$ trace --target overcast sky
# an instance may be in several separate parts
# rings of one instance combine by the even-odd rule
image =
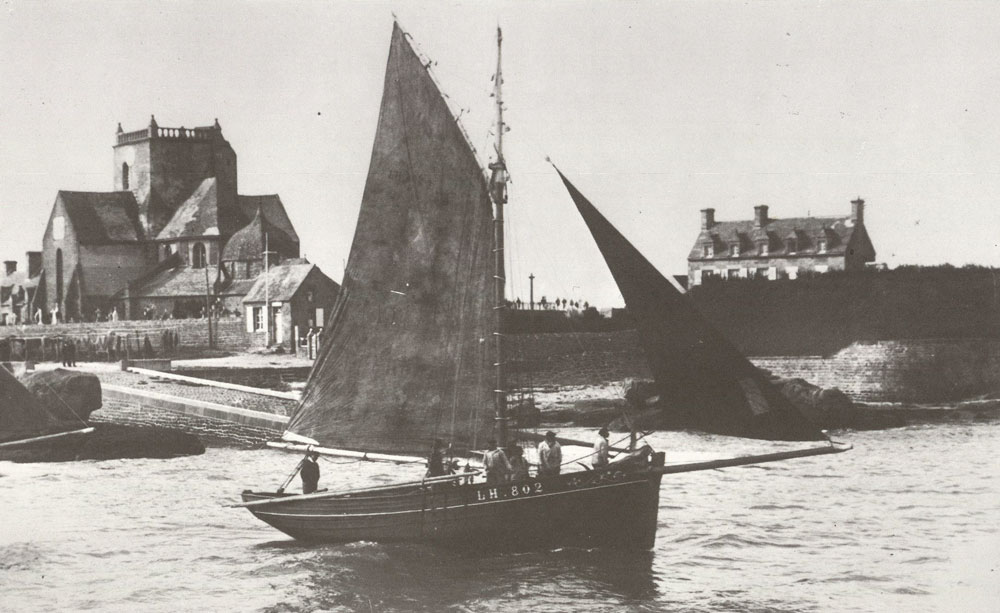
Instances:
[[[666,274],[684,274],[702,208],[715,207],[718,220],[750,218],[754,204],[770,204],[772,217],[845,214],[859,194],[868,202],[866,220],[880,260],[891,265],[940,263],[1000,265],[1000,130],[998,122],[1000,3],[994,2],[406,2],[24,2],[0,1],[0,258],[23,260],[24,251],[38,249],[57,190],[106,191],[113,187],[112,143],[118,121],[126,131],[144,128],[153,113],[162,127],[210,125],[217,116],[238,156],[241,194],[279,193],[301,238],[303,254],[339,281],[352,236],[372,145],[394,12],[424,54],[438,63],[433,68],[480,152],[489,152],[496,24],[504,27],[505,89],[511,130],[505,142],[511,174],[508,239],[512,257],[509,295],[527,297],[527,274],[536,274],[536,296],[576,298],[609,307],[621,301],[594,245],[545,156],[551,156],[587,196]]]

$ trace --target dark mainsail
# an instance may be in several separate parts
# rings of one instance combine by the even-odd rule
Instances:
[[[623,296],[630,315],[636,323],[644,352],[662,399],[671,410],[677,426],[726,435],[775,440],[825,440],[823,434],[796,409],[734,346],[712,327],[696,309],[690,299],[675,287],[627,241],[560,172],[563,181],[595,240]]]
[[[426,454],[436,437],[450,442],[459,450],[483,445],[495,422],[486,408],[492,401],[490,348],[493,330],[492,207],[483,170],[430,74],[407,40],[407,34],[394,25],[376,136],[357,226],[339,298],[300,405],[289,421],[288,433],[312,439],[327,447],[397,454]]]

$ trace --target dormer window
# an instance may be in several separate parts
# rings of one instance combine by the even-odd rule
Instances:
[[[788,253],[795,253],[797,249],[797,242],[795,238],[790,238],[786,240],[786,249]]]
[[[708,258],[714,257],[714,249],[712,244],[708,243],[703,245],[703,257]]]
[[[765,256],[769,255],[769,246],[768,242],[761,242],[758,247],[758,251],[760,256]]]
[[[730,252],[732,257],[739,257],[740,255],[740,247],[738,243],[733,243],[731,246]]]
[[[825,253],[827,250],[827,239],[819,239],[817,242],[817,251],[820,253]]]

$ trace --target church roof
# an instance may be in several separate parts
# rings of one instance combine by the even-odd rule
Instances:
[[[237,195],[237,204],[248,223],[255,217],[258,210],[262,210],[265,220],[283,232],[294,242],[298,243],[299,239],[292,224],[278,195]]]
[[[157,239],[171,239],[191,237],[214,236],[219,236],[218,209],[218,193],[217,180],[214,176],[205,179],[191,195],[179,206],[170,220],[159,233]]]
[[[177,266],[159,272],[150,277],[139,285],[129,288],[129,295],[133,298],[154,298],[158,297],[169,298],[193,296],[204,297],[208,289],[206,282],[206,268],[196,268],[185,266]],[[217,277],[218,271],[217,266],[208,266],[208,286],[212,284]]]
[[[143,239],[138,217],[138,207],[133,193],[129,191],[115,192],[83,192],[59,191],[56,198],[61,200],[79,241],[85,244],[94,244],[137,241]]]
[[[272,301],[289,301],[298,290],[302,283],[315,266],[304,259],[296,258],[270,268],[267,274],[260,274],[250,291],[243,299],[243,303],[264,302],[266,297]]]

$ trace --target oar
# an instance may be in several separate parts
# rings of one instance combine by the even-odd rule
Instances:
[[[303,464],[305,460],[305,457],[303,457],[296,466],[283,483],[277,490],[277,493],[283,493],[285,489],[291,482],[301,469]]]

